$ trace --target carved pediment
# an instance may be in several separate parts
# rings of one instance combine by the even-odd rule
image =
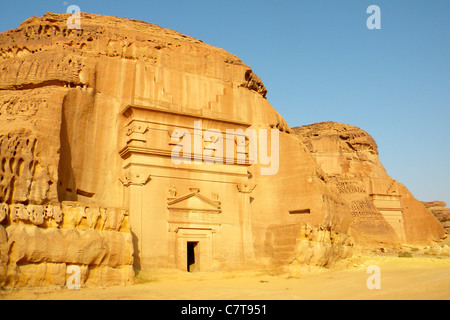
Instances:
[[[210,199],[200,194],[198,189],[191,189],[191,192],[182,196],[175,198],[168,198],[168,209],[170,210],[183,211],[202,212],[221,213],[221,205],[220,201]]]

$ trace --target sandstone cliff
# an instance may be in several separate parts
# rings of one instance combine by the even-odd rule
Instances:
[[[403,186],[390,178],[378,160],[376,144],[366,132],[351,126],[328,123],[297,128],[294,135],[285,121],[266,100],[267,89],[250,68],[234,55],[177,32],[139,21],[89,14],[81,14],[81,29],[68,29],[66,23],[69,15],[48,13],[42,17],[31,17],[16,29],[0,33],[0,286],[65,284],[67,267],[74,264],[81,266],[84,283],[125,284],[133,280],[133,265],[136,270],[154,267],[186,269],[186,261],[196,255],[198,268],[218,269],[298,262],[324,266],[350,255],[354,242],[371,243],[429,242],[438,240],[445,234],[442,226]],[[197,118],[202,120],[204,130],[218,127],[223,132],[230,128],[275,130],[279,136],[276,146],[279,153],[278,171],[272,175],[261,174],[265,164],[174,164],[170,159],[173,131],[180,126],[189,132]]]
[[[373,240],[391,243],[396,241],[400,243],[418,243],[433,239],[437,240],[445,235],[437,220],[426,210],[425,206],[413,197],[406,187],[389,176],[379,160],[377,145],[373,138],[366,132],[354,126],[332,122],[323,122],[293,129],[314,157],[326,174],[328,181],[336,187],[341,195],[351,206],[351,212],[353,217],[352,236],[365,242]]]

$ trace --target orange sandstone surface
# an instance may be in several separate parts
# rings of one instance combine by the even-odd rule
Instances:
[[[357,246],[384,247],[403,245],[431,245],[447,236],[444,228],[428,209],[411,194],[406,187],[389,176],[378,159],[377,144],[367,132],[349,125],[327,122],[292,129],[266,99],[267,90],[259,77],[236,56],[183,34],[140,21],[81,13],[81,29],[67,29],[68,15],[48,13],[42,17],[31,17],[17,28],[0,34],[0,287],[42,286],[65,286],[70,265],[78,266],[83,286],[132,284],[136,274],[156,270],[206,271],[257,270],[291,265],[330,266],[342,259],[349,258]],[[193,143],[193,155],[175,163],[171,153],[179,142]],[[252,146],[262,147],[266,141],[272,163],[252,160]],[[222,153],[210,146],[220,138],[227,149]],[[258,143],[254,145],[248,132],[257,132]],[[226,130],[234,130],[231,139]],[[275,170],[266,173],[271,164]],[[242,140],[242,148],[235,147]]]

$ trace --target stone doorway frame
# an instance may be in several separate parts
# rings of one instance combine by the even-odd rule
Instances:
[[[189,272],[196,271],[206,271],[211,267],[213,255],[213,229],[209,228],[186,228],[180,227],[176,232],[176,251],[175,255],[177,268],[180,270]],[[188,243],[197,243],[194,249],[195,263],[192,270],[188,270]]]

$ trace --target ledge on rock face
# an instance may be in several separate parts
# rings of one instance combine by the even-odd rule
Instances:
[[[425,206],[427,208],[444,208],[448,205],[444,202],[442,201],[434,201],[430,202],[422,202]]]
[[[365,131],[357,127],[345,124],[328,121],[294,128],[293,127],[292,131],[308,149],[321,167],[329,177],[342,176],[340,177],[353,178],[358,177],[361,183],[364,178],[374,178],[391,179],[380,162],[378,156],[378,147],[374,139]]]
[[[293,132],[307,142],[308,140],[319,139],[323,137],[334,140],[339,140],[345,142],[349,151],[369,150],[375,154],[378,154],[378,147],[374,139],[365,131],[357,127],[346,124],[337,123],[337,122],[328,121],[299,127],[293,128]],[[308,146],[311,146],[310,142]]]

